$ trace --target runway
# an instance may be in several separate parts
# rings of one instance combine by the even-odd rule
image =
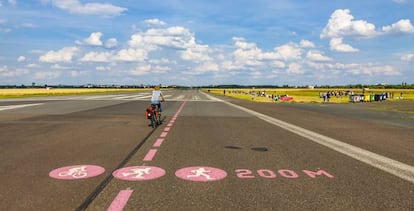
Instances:
[[[166,100],[163,104],[163,124],[153,130],[145,119],[145,110],[149,102],[149,93],[128,93],[59,97],[46,97],[0,100],[0,166],[3,173],[0,177],[0,210],[203,210],[414,210],[414,118],[409,114],[397,114],[371,110],[359,105],[264,103],[247,102],[201,92],[197,90],[171,90],[165,92]]]

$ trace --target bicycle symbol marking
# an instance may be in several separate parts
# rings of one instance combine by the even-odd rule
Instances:
[[[216,168],[210,167],[196,166],[194,167],[190,167],[177,170],[175,174],[178,178],[180,178],[184,180],[187,180],[199,182],[206,182],[215,181],[223,179],[227,176],[227,173],[223,170]]]
[[[72,166],[62,167],[54,170],[49,173],[49,176],[56,179],[68,180],[83,179],[84,179],[97,176],[105,172],[105,169],[102,167],[94,165],[76,165]]]
[[[68,176],[72,176],[74,178],[82,178],[87,176],[86,166],[79,166],[81,167],[70,168],[69,170],[65,171],[59,173],[58,176],[63,177]]]
[[[130,166],[132,167],[127,167],[116,170],[112,175],[116,178],[121,180],[134,181],[139,181],[150,180],[158,178],[164,175],[165,174],[165,170],[158,167],[150,166]]]

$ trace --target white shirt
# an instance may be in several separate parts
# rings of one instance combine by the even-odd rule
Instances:
[[[158,104],[159,103],[161,99],[162,93],[160,90],[153,90],[152,93],[151,103],[156,104]]]

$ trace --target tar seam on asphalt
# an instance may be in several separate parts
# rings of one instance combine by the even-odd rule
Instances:
[[[132,157],[143,145],[155,131],[158,127],[159,126],[157,126],[134,148],[118,166],[112,171],[111,170],[111,174],[106,177],[96,188],[85,200],[76,210],[77,211],[84,211],[95,199],[103,190],[109,183],[113,178],[112,172],[123,167]],[[165,120],[165,115],[163,120]]]

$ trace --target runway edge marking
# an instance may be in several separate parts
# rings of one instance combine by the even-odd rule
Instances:
[[[340,141],[306,129],[300,127],[280,120],[263,114],[231,103],[214,97],[200,91],[204,95],[211,99],[222,102],[233,107],[246,112],[255,116],[267,122],[282,128],[303,137],[327,147],[355,159],[382,170],[407,181],[414,183],[414,167],[409,165],[386,157],[363,149]]]

